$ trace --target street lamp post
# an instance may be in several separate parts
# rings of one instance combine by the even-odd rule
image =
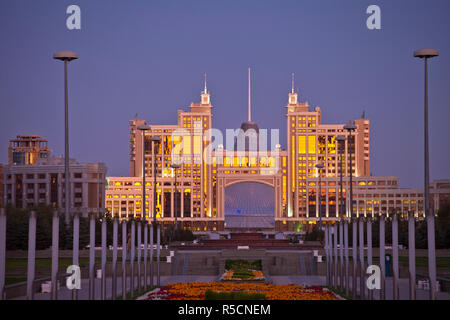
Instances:
[[[345,143],[346,137],[341,135],[336,137],[336,140],[338,144],[338,148],[340,160],[340,186],[339,203],[340,205],[338,209],[340,213],[340,258],[340,286],[342,291],[344,286],[343,255],[344,245],[343,240],[343,232],[349,231],[342,225],[346,223],[345,220],[345,216],[343,198],[343,156],[342,152],[344,148],[343,149],[342,143],[345,147]],[[345,275],[346,277],[348,274],[348,270],[346,270]],[[347,264],[345,268],[348,268]]]
[[[69,223],[70,213],[70,184],[69,161],[69,142],[68,137],[69,133],[68,128],[68,91],[67,68],[68,62],[73,60],[78,59],[78,55],[71,51],[59,51],[53,55],[53,59],[64,61],[64,74],[65,96],[65,221],[67,225]]]
[[[424,208],[427,221],[428,247],[428,265],[430,285],[430,300],[436,300],[436,265],[435,242],[435,237],[434,212],[431,212],[429,206],[429,155],[428,132],[428,59],[438,56],[439,52],[433,49],[421,49],[414,52],[414,57],[424,59],[425,65],[425,87],[424,110],[424,165],[425,169],[424,178]]]
[[[162,139],[158,136],[151,136],[150,141],[152,142],[153,150],[153,176],[154,180],[153,185],[153,223],[152,230],[156,227],[157,239],[157,284],[159,285],[160,281],[159,276],[159,253],[160,247],[159,249],[160,229],[158,225],[157,227],[156,212],[157,193],[156,190],[156,171],[157,161],[156,157],[157,153],[157,145]],[[150,266],[151,286],[153,283],[153,275],[154,277],[153,268],[153,245],[151,245],[151,261]],[[153,237],[153,232],[151,232],[149,236]],[[151,239],[151,244],[153,244],[153,239]]]
[[[318,169],[319,183],[319,194],[318,198],[319,204],[319,220],[320,230],[322,230],[322,225],[321,202],[321,169],[325,168],[324,167],[324,165],[319,163],[314,166]]]
[[[353,184],[352,177],[353,173],[352,158],[353,150],[352,135],[352,131],[355,131],[357,127],[349,120],[347,124],[343,128],[348,131],[349,136],[348,141],[348,145],[350,150],[349,154],[350,162],[350,177],[349,181],[350,187],[350,216],[352,220],[353,231],[352,235],[353,247],[353,280],[353,284],[352,288],[353,292],[353,298],[356,299],[356,266],[357,268],[356,259],[356,252],[357,248],[356,244],[357,240],[357,222],[353,214]]]
[[[150,129],[150,125],[141,125],[136,128],[142,132],[142,200],[143,198],[142,205],[142,211],[141,218],[144,224],[144,290],[148,289],[147,288],[147,265],[148,237],[148,233],[146,211],[146,187],[145,174],[146,176],[145,167],[145,131]]]
[[[352,158],[353,150],[352,131],[355,131],[357,128],[350,120],[348,122],[343,128],[348,131],[349,134],[348,145],[350,148],[350,152],[349,156],[350,160],[350,178],[349,182],[350,186],[350,215],[353,219],[353,180],[352,182],[353,171]]]
[[[153,147],[153,176],[154,180],[153,187],[153,201],[154,199],[153,208],[153,222],[156,226],[157,221],[156,218],[156,204],[157,200],[156,185],[156,171],[157,161],[156,157],[157,153],[157,145],[161,140],[161,138],[157,136],[152,136],[150,139],[152,143]]]
[[[171,167],[174,171],[174,210],[175,228],[176,231],[178,231],[177,215],[178,213],[176,210],[177,203],[176,198],[177,200],[177,171],[180,167],[180,165],[176,164],[172,164]]]
[[[141,125],[136,128],[142,132],[142,187],[143,185],[142,192],[142,200],[143,198],[142,207],[143,211],[141,216],[143,221],[146,221],[146,188],[145,183],[146,185],[145,176],[145,147],[145,132],[146,130],[150,130],[150,126],[148,125]]]

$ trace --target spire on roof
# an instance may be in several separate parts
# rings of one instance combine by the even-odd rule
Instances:
[[[248,68],[248,122],[251,122],[251,70],[252,69]]]
[[[298,103],[298,95],[295,91],[295,73],[291,73],[291,92],[288,94],[289,98],[289,104],[294,105]]]
[[[206,71],[204,74],[204,94],[208,93],[207,92],[207,84]]]
[[[210,94],[208,92],[207,88],[207,84],[206,71],[204,74],[204,90],[201,91],[201,104],[205,105],[209,105],[210,103]]]
[[[291,93],[294,93],[294,87],[295,73],[292,73],[291,86]]]

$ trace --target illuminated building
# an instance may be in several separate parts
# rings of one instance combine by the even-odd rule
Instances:
[[[197,231],[226,230],[225,199],[225,189],[239,183],[255,182],[273,187],[274,230],[289,231],[302,230],[306,225],[317,223],[320,214],[323,221],[332,221],[341,215],[338,203],[340,167],[339,148],[343,148],[343,188],[345,203],[344,214],[348,216],[349,200],[346,196],[350,169],[354,177],[354,206],[356,215],[377,215],[381,212],[414,210],[419,218],[423,213],[423,190],[411,189],[399,189],[397,177],[374,177],[370,175],[370,122],[363,117],[354,121],[357,128],[350,140],[343,124],[322,124],[322,109],[298,101],[298,95],[292,87],[286,107],[287,133],[287,150],[282,150],[279,144],[267,150],[258,146],[253,150],[245,139],[245,148],[236,148],[236,142],[216,145],[211,152],[211,162],[205,161],[211,142],[209,130],[212,126],[212,104],[205,84],[200,103],[191,103],[188,111],[178,110],[177,124],[171,125],[150,124],[150,129],[145,131],[137,130],[138,125],[148,124],[137,117],[130,121],[130,177],[108,177],[105,208],[122,219],[141,216],[142,185],[142,134],[145,134],[146,208],[146,216],[153,217],[153,165],[157,168],[157,196],[156,211],[157,219],[164,224],[173,224],[175,211],[182,226]],[[432,195],[440,182],[439,197],[435,202],[435,208],[439,207],[440,199],[450,193],[449,180],[436,181],[431,189]],[[249,110],[248,121],[242,124],[240,134],[252,131],[258,137],[260,129],[251,119],[249,93]],[[322,163],[322,196],[318,194],[318,173],[315,167],[316,163]],[[153,146],[149,138],[155,135],[163,139],[157,146],[157,156],[153,158]],[[340,135],[347,137],[344,146],[338,146],[335,138]],[[170,165],[182,158],[181,167],[174,172]],[[177,174],[177,192],[174,187],[174,174]],[[322,213],[318,211],[319,198],[322,202]],[[350,168],[350,155],[354,165]]]
[[[8,154],[8,164],[11,165],[15,164],[20,165],[30,165],[35,163],[39,159],[45,159],[49,157],[51,149],[47,147],[48,141],[40,136],[36,135],[19,135],[14,139],[10,139],[9,143]]]

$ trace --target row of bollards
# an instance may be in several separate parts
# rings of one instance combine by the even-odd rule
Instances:
[[[326,223],[324,233],[324,246],[326,258],[326,285],[340,291],[348,297],[354,299],[375,299],[386,300],[386,270],[385,259],[391,255],[386,256],[385,241],[385,233],[386,215],[381,215],[377,218],[379,225],[379,282],[369,278],[373,274],[373,254],[372,229],[374,218],[370,217],[349,218],[343,218],[334,223]],[[399,252],[398,231],[399,215],[393,212],[389,217],[392,227],[392,297],[394,301],[400,299],[399,282]],[[409,211],[408,222],[408,244],[409,266],[409,299],[416,300],[415,238],[415,226],[414,213]],[[352,267],[350,273],[348,231],[350,223],[352,227]],[[368,284],[373,281],[380,286]]]
[[[148,283],[152,288],[154,284],[153,264],[154,250],[153,240],[154,230],[154,225],[141,221],[132,220],[129,235],[127,231],[127,220],[120,221],[115,216],[112,221],[113,226],[112,245],[112,262],[111,295],[107,295],[107,252],[108,248],[107,239],[107,219],[101,219],[101,287],[100,296],[101,300],[116,299],[118,295],[117,284],[118,273],[117,269],[118,255],[119,223],[122,224],[122,299],[126,299],[128,292],[132,298],[135,292],[135,285],[137,280],[137,290],[139,294],[148,289]],[[26,298],[30,300],[34,300],[36,245],[37,212],[32,210],[29,216],[28,241],[27,275]],[[50,297],[53,301],[58,299],[59,223],[59,213],[55,210],[53,214],[52,225],[51,285]],[[6,214],[4,208],[0,208],[0,301],[6,298],[5,286],[6,248]],[[89,300],[95,300],[95,264],[95,231],[96,215],[91,215],[89,221]],[[73,243],[72,262],[73,266],[79,266],[79,242],[80,222],[78,213],[74,213],[73,220]],[[160,286],[160,236],[161,230],[160,225],[156,223],[156,271],[157,285]],[[72,299],[77,301],[79,289],[75,286],[72,290]],[[135,261],[137,265],[137,276],[135,272]],[[141,262],[143,245],[143,258]],[[150,264],[150,272],[147,271]],[[150,234],[150,241],[147,240]],[[142,240],[142,230],[144,239]],[[143,271],[141,267],[143,261]],[[150,257],[150,263],[147,262]]]

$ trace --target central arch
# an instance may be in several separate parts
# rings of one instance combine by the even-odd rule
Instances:
[[[239,214],[253,215],[257,217],[250,218],[249,223],[261,221],[270,221],[271,226],[280,217],[281,199],[282,192],[281,174],[268,175],[260,174],[253,174],[221,172],[219,171],[217,177],[216,192],[217,217],[225,222],[225,229],[229,229],[226,225],[226,220],[232,219]],[[230,190],[227,193],[234,192],[236,197],[240,198],[234,206],[226,200],[226,190]],[[243,205],[246,196],[251,202],[247,205]],[[252,194],[260,192],[259,198],[255,198]],[[261,194],[265,194],[263,200]],[[239,185],[244,187],[243,191]],[[266,204],[261,203],[266,200]],[[245,189],[246,186],[251,188]],[[260,229],[256,225],[256,229]],[[230,199],[230,194],[227,198]],[[227,210],[225,206],[227,203]],[[266,227],[261,229],[267,229]]]
[[[225,188],[225,215],[238,215],[243,214],[266,215],[274,215],[275,211],[274,187],[268,184],[261,182],[238,182],[232,184]]]
[[[267,183],[261,182],[236,182],[231,184],[225,188],[225,228],[234,231],[260,231],[273,229],[275,225],[275,191],[273,186]]]

